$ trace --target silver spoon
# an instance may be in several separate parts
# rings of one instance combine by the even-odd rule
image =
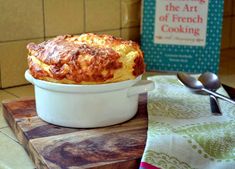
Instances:
[[[199,91],[207,92],[205,93],[210,94],[216,97],[217,98],[219,98],[229,102],[235,104],[235,101],[234,101],[231,99],[218,93],[211,91],[205,88],[201,82],[195,78],[185,73],[181,72],[180,72],[176,74],[178,75],[177,76],[180,81],[187,87],[191,89],[191,90],[197,92],[195,91],[201,92]]]
[[[198,80],[202,83],[205,88],[210,90],[212,91],[216,91],[219,87],[220,89],[221,84],[219,80],[217,75],[213,73],[209,72],[207,72],[203,73],[203,74],[199,76]],[[209,97],[210,95],[210,102],[211,110],[214,115],[222,115],[221,108],[220,110],[219,104],[217,98],[210,94]]]

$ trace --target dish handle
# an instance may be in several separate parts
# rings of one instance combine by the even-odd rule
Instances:
[[[134,85],[128,89],[127,95],[128,97],[139,94],[147,92],[153,90],[155,87],[154,82],[150,80],[141,80]]]
[[[26,80],[33,84],[34,84],[34,81],[32,76],[29,72],[29,70],[26,70],[25,75]]]

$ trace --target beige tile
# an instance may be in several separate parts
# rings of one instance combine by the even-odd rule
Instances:
[[[226,85],[231,87],[235,88],[235,79],[234,78],[235,74],[229,74],[231,75],[227,74],[223,74],[219,76],[221,82]]]
[[[68,0],[70,1],[64,0],[46,0],[44,1],[45,19],[45,30],[46,36],[52,36],[64,34],[75,34],[80,33],[84,31],[84,2],[83,0]]]
[[[85,14],[86,18],[86,32],[99,31],[101,31],[113,29],[119,29],[120,27],[120,0],[85,0],[86,6]]]
[[[224,49],[229,48],[230,44],[230,39],[231,23],[231,18],[229,17],[225,17],[223,21],[222,35],[221,48]]]
[[[142,77],[143,80],[145,80],[149,77],[152,76],[156,76],[157,74],[157,72],[145,72]]]
[[[7,92],[12,94],[18,97],[21,97],[34,96],[34,86],[32,85],[27,85],[25,86],[14,87],[12,88],[4,89],[4,91],[8,91]]]
[[[121,29],[121,36],[123,39],[137,41],[135,42],[139,42],[140,36],[140,28],[138,27],[134,27],[136,28],[125,28]]]
[[[3,113],[2,106],[0,106],[0,129],[8,126],[8,125],[4,117],[3,118]]]
[[[125,27],[129,27],[138,26],[140,25],[140,21],[141,5],[141,0],[121,0],[121,16],[122,28]]]
[[[1,90],[0,91],[0,102],[1,102],[6,99],[13,99],[17,97],[13,95],[6,92],[7,91]]]
[[[120,37],[120,34],[121,30],[120,29],[116,29],[114,30],[100,31],[92,31],[92,33],[99,34],[105,34],[112,35],[116,37]],[[55,38],[55,36],[53,37],[46,37],[45,40],[49,40],[53,38]],[[81,35],[79,34],[74,34],[77,35]],[[89,33],[88,31],[87,33]]]
[[[29,83],[25,80],[24,76],[24,73],[28,66],[27,65],[27,56],[28,50],[27,52],[26,45],[30,42],[34,42],[38,43],[44,40],[40,39],[34,39],[32,40],[28,40],[12,42],[4,43],[0,43],[0,47],[1,55],[0,59],[1,75],[1,83],[3,88],[8,87],[24,84]]]
[[[49,36],[44,38],[46,39],[44,40],[49,40],[57,37],[58,36]],[[83,33],[85,32],[82,32],[82,33],[78,33],[72,35],[79,35]]]
[[[106,34],[111,35],[116,37],[120,37],[120,29],[116,29],[118,30],[103,31],[99,32],[94,32],[97,34]]]
[[[16,98],[16,97],[2,90],[0,90],[0,102],[1,102],[6,99],[12,99]],[[0,104],[0,128],[2,128],[8,126],[8,125],[4,117],[3,116],[2,104]]]
[[[230,47],[231,47],[235,48],[235,16],[233,16],[232,19],[232,32],[231,30],[232,33],[231,38],[231,42]],[[234,2],[235,4],[235,1]],[[235,10],[235,9],[234,8],[234,10]]]
[[[235,81],[234,76],[235,78],[235,72],[231,72],[230,70],[225,67],[220,70],[218,76],[219,74],[219,78],[221,82],[222,83],[224,84],[232,87],[235,88]]]
[[[0,0],[0,9],[1,13],[0,22],[0,41],[17,40],[22,39],[26,39],[43,37],[44,33],[43,32],[43,19],[42,4],[42,0],[30,0],[18,1],[20,0]]]
[[[50,37],[46,37],[45,40],[49,40],[55,38],[57,36],[54,36]]]
[[[16,142],[19,142],[15,136],[15,135],[11,129],[10,127],[3,127],[5,128],[1,128],[0,131],[1,132],[6,135],[6,136],[10,138]]]
[[[10,138],[5,135],[6,134],[0,133],[0,160],[0,168],[3,169],[34,169],[35,167],[33,163],[21,145],[17,143]]]
[[[224,16],[228,16],[232,15],[232,1],[234,0],[224,0]]]

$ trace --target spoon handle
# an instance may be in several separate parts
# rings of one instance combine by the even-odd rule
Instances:
[[[210,104],[212,113],[215,115],[222,115],[222,112],[221,112],[217,98],[212,95],[209,95],[210,99]]]
[[[217,98],[219,98],[229,102],[233,104],[235,104],[235,101],[227,97],[216,92],[214,92],[204,88],[202,88],[202,91],[208,92],[207,93],[212,95],[216,97]]]

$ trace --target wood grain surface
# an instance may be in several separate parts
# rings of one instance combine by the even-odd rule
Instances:
[[[35,108],[35,102],[33,98],[29,98],[6,101],[3,102],[3,114],[19,141],[27,151],[29,155],[33,160],[37,168],[53,169],[62,168],[60,169],[79,168],[125,169],[138,168],[145,146],[147,134],[147,116],[146,95],[140,95],[138,111],[135,117],[128,121],[121,124],[100,128],[84,129],[68,128],[49,124],[41,120],[37,115]]]

